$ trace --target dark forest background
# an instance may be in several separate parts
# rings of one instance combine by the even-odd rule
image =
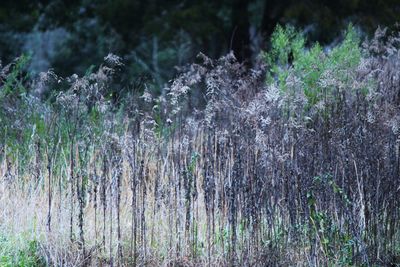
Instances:
[[[303,31],[310,42],[318,41],[328,48],[339,41],[341,31],[351,22],[355,25],[362,37],[366,37],[372,34],[378,26],[392,26],[400,19],[400,0],[324,0],[320,1],[314,0],[301,1],[295,0],[218,0],[210,1],[188,0],[150,0],[146,1],[124,0],[101,0],[97,1],[85,0],[50,0],[44,1],[22,0],[2,0],[0,7],[0,58],[4,65],[25,52],[31,56],[30,72],[37,73],[53,68],[55,72],[65,76],[75,73],[82,75],[92,66],[98,66],[109,52],[122,56],[127,67],[125,72],[132,77],[143,75],[151,79],[159,89],[176,74],[176,67],[194,61],[199,51],[215,59],[233,49],[238,60],[251,64],[258,52],[268,46],[267,41],[277,24],[290,24]]]

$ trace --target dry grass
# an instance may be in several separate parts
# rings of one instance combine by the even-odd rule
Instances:
[[[63,266],[279,266],[372,265],[397,264],[400,244],[400,195],[399,172],[400,168],[399,93],[399,50],[383,49],[373,41],[363,53],[350,33],[347,39],[330,54],[314,48],[315,57],[307,51],[293,66],[279,65],[286,79],[265,84],[266,66],[260,63],[250,72],[237,62],[232,54],[215,61],[202,56],[205,64],[194,64],[173,82],[167,93],[156,99],[146,90],[144,96],[128,95],[119,112],[115,111],[117,104],[106,100],[114,74],[122,64],[119,58],[110,55],[96,73],[81,78],[74,76],[66,79],[70,89],[58,95],[55,105],[43,117],[43,126],[24,140],[27,149],[23,151],[4,145],[0,173],[1,202],[0,233],[9,236],[24,236],[39,243],[39,253],[48,265]],[[206,104],[202,109],[192,98],[202,89]],[[9,105],[19,99],[11,97],[2,102]],[[373,55],[374,48],[384,54]]]

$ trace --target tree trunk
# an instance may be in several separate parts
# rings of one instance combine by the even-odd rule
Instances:
[[[235,56],[239,62],[245,62],[249,63],[251,58],[250,41],[249,28],[250,28],[248,8],[248,0],[234,0],[232,7],[232,30],[230,44],[231,50],[233,50]]]

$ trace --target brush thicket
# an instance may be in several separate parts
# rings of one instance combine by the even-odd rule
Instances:
[[[201,54],[204,64],[194,64],[174,80],[166,95],[154,100],[148,91],[141,95],[126,95],[127,101],[121,104],[110,103],[105,97],[113,83],[114,75],[122,65],[117,57],[109,55],[97,72],[81,78],[72,77],[60,82],[68,84],[69,89],[58,96],[54,105],[40,120],[41,128],[24,139],[28,151],[22,151],[6,145],[2,147],[0,233],[12,235],[26,235],[39,242],[41,255],[48,265],[66,266],[195,265],[223,266],[338,265],[364,264],[368,265],[396,263],[400,245],[400,162],[399,75],[400,53],[395,48],[399,39],[396,35],[383,44],[381,31],[367,47],[361,50],[352,30],[344,41],[328,54],[316,46],[307,51],[294,45],[295,52],[293,65],[287,65],[274,44],[266,62],[275,66],[257,62],[251,71],[247,70],[230,54],[214,62]],[[279,29],[274,38],[283,37],[294,42],[302,42],[294,31]],[[204,108],[193,99],[200,91],[207,101]],[[60,78],[51,73],[49,80]]]

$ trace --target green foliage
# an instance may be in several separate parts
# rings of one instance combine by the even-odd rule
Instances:
[[[42,126],[40,116],[37,112],[37,102],[29,96],[26,86],[29,79],[29,74],[26,70],[26,68],[29,63],[30,57],[26,55],[22,55],[12,63],[3,69],[4,81],[0,88],[0,142],[6,145],[10,150],[15,151],[20,150],[29,145],[25,142],[32,134],[35,128],[36,123]],[[41,127],[36,127],[38,130]]]
[[[38,242],[34,240],[24,240],[25,243],[22,245],[18,244],[19,242],[10,238],[7,238],[3,236],[0,236],[0,267],[35,267],[46,266],[45,262],[39,257],[37,253],[38,249]]]
[[[285,92],[287,89],[289,76],[299,84],[304,93],[308,102],[307,109],[312,107],[322,100],[325,102],[335,100],[335,91],[351,89],[351,85],[346,83],[355,73],[356,68],[360,62],[361,58],[361,51],[359,45],[359,38],[352,25],[349,26],[345,34],[344,40],[332,49],[325,49],[317,42],[309,48],[305,47],[305,40],[301,33],[295,31],[293,27],[285,27],[278,26],[272,36],[271,41],[271,50],[265,54],[265,59],[269,67],[269,71],[267,74],[267,82],[270,84],[276,81],[280,89]]]
[[[188,168],[189,174],[190,172],[193,176],[197,162],[200,157],[200,154],[196,152],[193,152],[191,156],[191,158]]]
[[[288,71],[290,66],[289,57],[293,56],[296,59],[298,59],[304,51],[305,47],[305,40],[303,36],[292,27],[288,26],[285,28],[279,25],[278,25],[275,30],[271,37],[271,47],[268,53],[264,54],[265,59],[270,69],[270,70],[267,74],[267,82],[271,83],[275,80],[277,80],[283,89],[288,75]]]
[[[12,68],[10,72],[7,76],[3,85],[0,92],[0,98],[8,97],[11,95],[15,97],[18,97],[27,92],[24,84],[28,79],[29,75],[24,73],[26,67],[30,60],[30,56],[26,55],[23,55],[18,58],[15,61],[10,67]]]
[[[323,253],[328,260],[330,266],[336,266],[338,263],[341,266],[351,266],[352,264],[353,252],[355,243],[354,238],[350,236],[347,232],[338,225],[333,222],[335,221],[328,212],[320,208],[321,203],[318,198],[318,193],[325,185],[331,188],[335,194],[339,195],[343,200],[345,205],[351,204],[348,198],[341,188],[336,184],[330,174],[319,176],[317,176],[313,178],[314,183],[307,195],[307,202],[310,214],[309,217],[309,225],[308,234],[310,238],[310,242],[317,242],[320,246]]]

